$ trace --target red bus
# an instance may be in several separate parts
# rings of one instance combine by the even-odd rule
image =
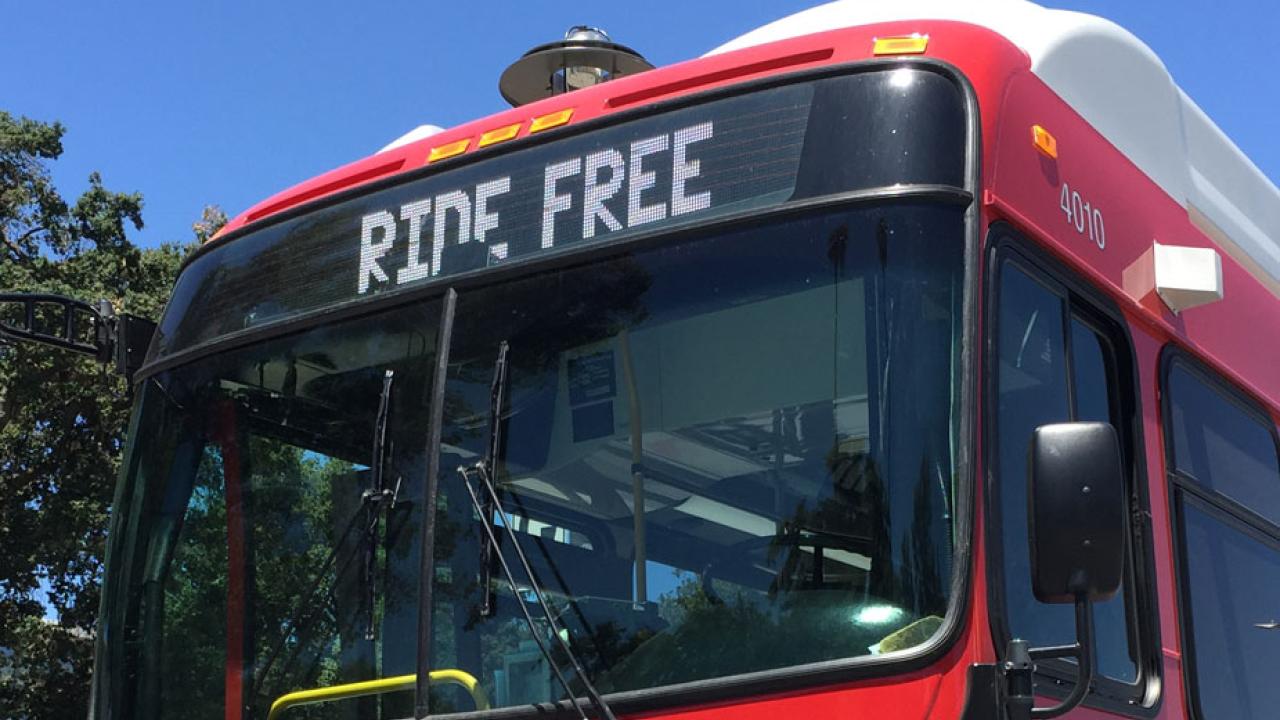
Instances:
[[[1175,85],[1155,54],[1123,29],[1095,17],[1006,0],[994,4],[834,2],[772,23],[696,60],[656,69],[600,32],[582,30],[521,57],[502,81],[513,109],[447,130],[427,128],[373,155],[282,192],[238,216],[187,263],[134,381],[138,400],[113,516],[94,683],[93,717],[104,719],[504,717],[788,718],[1273,717],[1280,700],[1280,476],[1275,425],[1280,414],[1280,193]]]

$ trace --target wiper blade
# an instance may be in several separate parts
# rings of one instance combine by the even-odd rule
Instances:
[[[500,343],[491,386],[489,428],[489,439],[484,463],[492,475],[496,473],[497,459],[500,453],[501,439],[501,414],[504,400],[507,372],[507,358],[509,345],[505,340]],[[480,587],[483,595],[479,612],[484,617],[490,617],[496,610],[496,600],[492,585],[492,576],[495,564],[494,550],[500,542],[499,538],[486,536],[481,538],[479,555]],[[487,523],[499,509],[486,495],[480,499],[480,516]]]
[[[501,443],[501,414],[507,378],[508,343],[504,341],[500,343],[491,390],[490,433],[486,458],[469,468],[461,466],[458,470],[486,535],[486,539],[512,590],[516,592],[517,583],[493,528],[494,518],[499,518],[550,630],[583,686],[584,691],[605,720],[616,720],[614,713],[595,688],[569,642],[567,630],[561,627],[557,617],[550,607],[506,513],[502,511],[494,480],[496,465]],[[572,706],[584,720],[587,716],[548,646],[541,636],[536,622],[523,601],[516,599],[535,643],[563,687]],[[478,493],[471,481],[472,472],[478,477],[483,496]],[[486,603],[490,602],[491,591],[487,585],[482,590],[486,595]]]
[[[384,375],[374,427],[374,447],[370,470],[370,484],[362,496],[362,503],[367,509],[367,525],[364,540],[363,594],[364,626],[364,640],[375,640],[375,615],[376,553],[380,538],[380,518],[388,504],[394,503],[394,492],[386,488],[383,477],[386,449],[386,436],[391,392],[395,370],[387,369]]]
[[[391,391],[395,373],[393,369],[387,369],[384,374],[377,412],[375,419],[373,444],[374,448],[370,471],[370,487],[365,494],[384,497],[391,495],[386,489],[383,479],[384,464],[386,452],[386,437]]]

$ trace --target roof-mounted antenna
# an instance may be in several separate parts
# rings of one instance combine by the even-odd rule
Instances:
[[[612,41],[603,30],[588,26],[574,26],[569,29],[563,40],[537,46],[527,52],[503,72],[499,82],[499,89],[504,99],[515,107],[555,95],[591,86],[614,79],[652,69],[652,65],[638,53],[630,48]]]

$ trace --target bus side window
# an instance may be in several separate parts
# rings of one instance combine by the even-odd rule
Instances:
[[[1003,592],[993,605],[1005,609],[1005,636],[1026,639],[1033,647],[1072,644],[1076,638],[1072,606],[1040,603],[1031,591],[1027,517],[1027,451],[1032,432],[1038,425],[1070,421],[1105,421],[1121,429],[1119,393],[1127,391],[1118,383],[1115,354],[1118,333],[1105,333],[1094,323],[1089,308],[1064,286],[1008,257],[999,264],[996,334],[994,453],[987,454],[992,484],[991,510],[1001,539],[994,551],[1003,555],[997,566]],[[1127,688],[1115,692],[1135,696],[1139,670],[1136,624],[1133,613],[1135,588],[1131,547],[1126,554],[1125,583],[1114,598],[1094,605],[1099,675]],[[1065,662],[1046,668],[1050,675],[1070,677],[1075,669]],[[1132,448],[1124,447],[1125,464],[1132,468]]]
[[[1275,668],[1280,666],[1280,590],[1280,466],[1273,422],[1268,416],[1176,353],[1167,353],[1165,389],[1165,434],[1177,539],[1180,605],[1190,704],[1199,718],[1270,717],[1280,703],[1280,684],[1275,683]]]

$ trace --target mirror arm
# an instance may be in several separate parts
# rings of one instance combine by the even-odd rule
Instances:
[[[14,305],[20,308],[22,319],[21,326],[0,320],[0,340],[24,341],[37,343],[90,356],[101,364],[110,365],[131,384],[134,373],[142,364],[156,327],[150,320],[128,314],[117,314],[109,302],[101,300],[96,307],[69,297],[44,293],[0,293],[0,304]],[[61,314],[56,333],[44,332],[36,328],[36,305],[56,306]],[[75,318],[77,314],[91,318],[93,323],[93,341],[76,337]]]
[[[0,297],[0,303],[17,306],[22,317],[21,325],[13,325],[0,319],[0,338],[24,341],[30,341],[100,358],[104,357],[102,344],[106,337],[102,310],[81,301],[58,295],[43,293],[2,293]],[[56,306],[61,313],[56,334],[37,331],[36,326],[36,305]],[[76,312],[92,319],[94,326],[94,337],[92,342],[86,342],[76,337],[74,326]]]
[[[1025,640],[1013,639],[1006,653],[1006,661],[1002,664],[1006,691],[1005,707],[1010,720],[1045,720],[1063,715],[1080,704],[1088,693],[1095,674],[1093,658],[1095,645],[1092,603],[1084,594],[1076,596],[1075,606],[1077,641],[1074,645],[1028,649]],[[1068,657],[1076,658],[1078,669],[1076,683],[1068,696],[1057,705],[1039,708],[1034,707],[1033,678],[1036,660],[1041,660]]]

